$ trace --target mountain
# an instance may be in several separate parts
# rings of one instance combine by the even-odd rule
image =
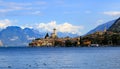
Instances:
[[[0,33],[0,39],[1,43],[5,46],[28,46],[28,45],[33,39],[40,38],[44,38],[46,33],[47,32],[40,32],[40,31],[28,28],[21,29],[23,28],[16,26],[10,26],[6,27],[6,28],[1,30]],[[78,36],[76,34],[66,33],[64,33],[58,32],[58,37],[64,37],[68,36],[73,37]]]
[[[23,29],[17,26],[10,26],[6,28],[2,30],[1,29],[0,36],[0,40],[2,41],[3,45],[8,46],[25,46],[29,44],[27,43],[34,39],[40,37],[40,34],[36,31],[32,29],[27,28]]]
[[[88,32],[87,34],[91,34],[97,31],[104,31],[105,27],[107,31],[118,32],[120,32],[120,16],[119,18],[108,22],[98,26],[94,29]]]
[[[37,30],[32,29],[28,28],[24,28],[26,29],[23,29],[23,31],[27,37],[29,39],[27,40],[32,40],[36,38],[42,38],[44,35]]]
[[[111,27],[110,25],[110,29],[109,27],[108,31],[116,32],[120,32],[120,18],[118,18],[114,23]]]

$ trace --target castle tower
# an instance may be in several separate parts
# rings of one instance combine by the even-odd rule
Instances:
[[[56,28],[54,28],[53,31],[54,35],[57,35],[56,30]]]
[[[56,38],[57,36],[56,29],[54,27],[53,32],[51,36],[53,37],[51,38]]]

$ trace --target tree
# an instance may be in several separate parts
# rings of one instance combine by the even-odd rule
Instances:
[[[114,34],[113,33],[112,38],[113,45],[116,45],[120,43],[118,43],[119,39],[119,35],[118,34]]]
[[[66,40],[65,43],[66,48],[67,47],[71,47],[72,46],[72,42],[70,40]]]
[[[49,36],[48,32],[45,37],[45,39],[49,37]]]

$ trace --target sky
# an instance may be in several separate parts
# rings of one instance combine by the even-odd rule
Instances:
[[[86,34],[86,33],[92,29],[93,29],[99,25],[112,20],[117,19],[120,15],[120,0],[0,0],[0,28],[4,28],[8,26],[19,26],[23,28],[27,27],[36,29],[42,32],[44,31],[47,32],[51,32],[53,28],[56,28],[58,32],[65,32],[82,35]]]

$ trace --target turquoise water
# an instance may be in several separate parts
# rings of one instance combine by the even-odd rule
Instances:
[[[58,47],[54,48],[55,47],[50,48],[48,47],[36,48],[18,47],[9,47],[5,48],[0,48],[0,69],[120,69],[120,47],[74,47],[62,48]]]

